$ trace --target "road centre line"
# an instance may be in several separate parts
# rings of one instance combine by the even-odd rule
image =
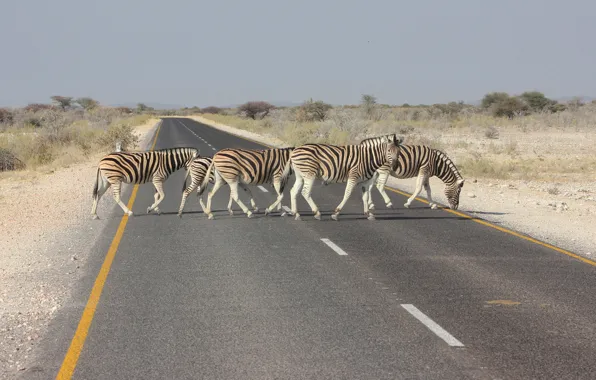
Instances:
[[[339,255],[346,255],[347,257],[347,254],[343,249],[338,246],[333,242],[327,238],[321,238],[320,240],[322,241],[332,249]]]
[[[262,191],[266,193],[269,191],[264,187],[260,185],[256,186]]]
[[[463,343],[462,343],[445,330],[439,325],[423,313],[417,308],[411,304],[401,304],[401,306],[433,332],[442,339],[450,346],[457,347],[464,347]]]

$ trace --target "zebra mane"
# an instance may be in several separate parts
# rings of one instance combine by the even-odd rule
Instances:
[[[432,148],[430,149],[435,152],[435,155],[436,159],[441,161],[448,167],[455,177],[456,181],[463,180],[463,178],[456,166],[454,162],[442,151],[438,149]]]

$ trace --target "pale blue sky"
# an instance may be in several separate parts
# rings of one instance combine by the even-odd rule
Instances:
[[[272,0],[193,0],[105,0],[92,2],[77,0],[2,0],[0,28],[0,105],[24,105],[31,102],[48,102],[51,95],[90,96],[105,104],[129,102],[154,102],[189,106],[228,105],[253,100],[300,102],[310,97],[335,104],[358,103],[362,93],[373,93],[382,103],[432,103],[462,100],[475,101],[491,90],[515,93],[536,89],[552,97],[596,94],[596,21],[596,0],[566,0],[422,0],[410,1],[388,0],[306,0],[294,1]]]

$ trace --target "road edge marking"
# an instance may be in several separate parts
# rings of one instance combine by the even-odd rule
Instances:
[[[446,208],[441,208],[442,210],[467,219],[485,226],[493,228],[500,231],[533,243],[566,255],[573,258],[590,265],[596,267],[596,261],[584,257],[564,249],[520,233],[506,228],[498,226],[480,218],[471,216],[457,211]],[[182,117],[198,123],[205,126],[216,130],[250,142],[270,148],[276,148],[265,143],[259,142],[230,132],[224,131],[208,124],[186,117]],[[390,191],[410,198],[412,194],[410,194],[388,186],[384,186],[385,189]],[[430,204],[427,200],[418,197],[414,199],[423,203]]]
[[[499,226],[480,218],[476,217],[454,210],[447,208],[440,208],[444,211],[470,220],[477,223],[494,229],[544,247],[578,260],[590,265],[596,267],[596,261],[589,259],[577,254],[564,249],[542,241],[527,235]],[[409,198],[412,195],[397,189],[385,185],[385,189],[398,194],[405,196]],[[426,200],[418,197],[414,199],[426,204],[430,203]]]
[[[348,255],[343,249],[334,243],[334,242],[327,238],[321,238],[320,240],[328,246],[339,255],[346,256]]]
[[[123,215],[115,235],[111,243],[103,263],[97,276],[78,324],[77,328],[66,353],[58,373],[56,379],[70,379],[75,371],[78,360],[81,353],[98,304],[108,275],[130,216]],[[132,209],[138,190],[138,184],[133,187],[127,207]],[[154,150],[156,142],[164,119],[161,119],[154,136],[154,140],[150,150]]]
[[[435,322],[429,317],[427,316],[412,304],[401,304],[401,306],[430,330],[446,342],[449,346],[456,347],[464,347],[464,344],[459,341],[452,335]]]

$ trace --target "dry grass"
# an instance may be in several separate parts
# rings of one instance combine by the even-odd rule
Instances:
[[[22,109],[13,112],[14,116],[10,123],[0,124],[0,149],[7,151],[24,163],[27,170],[45,169],[55,167],[62,167],[79,162],[95,154],[114,150],[116,141],[121,141],[124,149],[135,149],[139,139],[133,127],[144,123],[151,119],[152,115],[130,115],[111,108],[98,108],[89,111],[75,110],[68,111],[52,110],[44,110],[33,112]]]
[[[581,107],[557,113],[540,113],[509,119],[490,116],[473,107],[468,107],[455,114],[440,113],[433,107],[378,107],[372,117],[356,106],[337,107],[329,111],[325,120],[318,122],[300,122],[296,116],[297,108],[289,108],[272,111],[271,116],[261,120],[250,120],[231,114],[202,114],[205,118],[224,124],[270,137],[276,138],[294,146],[308,142],[326,142],[336,144],[355,143],[363,138],[383,133],[396,132],[405,137],[406,144],[424,144],[442,150],[454,160],[465,177],[505,179],[537,180],[546,182],[559,181],[567,182],[589,178],[596,178],[596,141],[596,104],[588,104]]]

